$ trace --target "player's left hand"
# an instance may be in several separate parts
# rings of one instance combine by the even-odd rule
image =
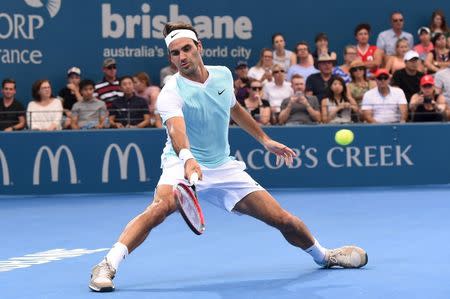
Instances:
[[[264,147],[269,151],[275,154],[277,158],[276,164],[279,165],[284,162],[287,166],[291,166],[293,162],[293,159],[296,155],[296,153],[290,148],[283,144],[282,144],[271,139],[265,142],[264,143]]]

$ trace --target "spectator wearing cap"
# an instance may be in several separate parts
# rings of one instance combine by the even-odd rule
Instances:
[[[140,97],[136,96],[134,88],[133,79],[131,76],[125,76],[120,79],[119,84],[124,96],[114,100],[111,106],[109,120],[111,127],[116,128],[144,128],[150,126],[150,115],[148,109],[147,101]]]
[[[272,68],[273,81],[268,83],[264,85],[263,94],[264,92],[264,98],[268,100],[270,104],[272,115],[272,123],[277,125],[278,121],[278,115],[280,112],[280,107],[283,100],[293,95],[293,91],[290,82],[285,81],[285,71],[281,65],[275,64]]]
[[[58,94],[58,98],[61,100],[63,107],[64,111],[63,124],[63,128],[70,128],[71,124],[71,110],[74,104],[83,99],[81,94],[79,86],[81,79],[81,72],[80,68],[74,66],[67,70],[67,82],[66,86],[61,89]]]
[[[250,80],[248,77],[248,71],[249,71],[247,62],[243,61],[238,61],[237,65],[235,67],[235,74],[236,78],[234,81],[234,90],[236,98],[241,105],[243,105],[244,101],[248,96],[249,91],[248,90],[250,82]]]
[[[314,66],[313,60],[311,55],[310,55],[308,43],[304,41],[297,43],[296,47],[297,63],[291,66],[288,70],[287,76],[287,80],[290,81],[295,73],[296,74],[301,75],[306,80],[312,74],[318,73],[318,70]]]
[[[445,120],[446,116],[446,111],[448,111],[447,105],[444,96],[437,93],[434,86],[435,82],[433,77],[430,75],[426,75],[421,78],[420,83],[420,91],[412,96],[409,106],[412,114],[411,118],[413,122],[426,122],[441,121]]]
[[[264,84],[273,80],[272,79],[271,69],[273,65],[273,54],[271,49],[267,48],[263,48],[260,53],[260,58],[257,64],[249,69],[248,76],[251,79],[255,79],[260,81]]]
[[[276,33],[272,36],[273,58],[273,63],[281,66],[286,70],[288,70],[290,66],[296,64],[297,58],[294,52],[291,51],[286,49],[286,43],[284,38],[282,34],[280,33]]]
[[[357,47],[357,53],[362,62],[365,64],[366,68],[370,70],[373,74],[381,65],[383,61],[383,53],[377,46],[369,44],[369,40],[371,31],[371,27],[368,23],[359,24],[355,27],[354,34],[355,38],[357,42],[356,49]]]
[[[420,27],[417,32],[419,37],[419,44],[415,45],[414,47],[414,51],[415,51],[419,54],[419,58],[420,58],[422,62],[425,62],[427,56],[434,48],[433,44],[431,41],[431,32],[429,28],[427,27]]]
[[[16,92],[16,84],[15,79],[7,78],[2,81],[2,96],[0,99],[0,131],[13,131],[22,130],[25,126],[26,121],[25,118],[25,110],[23,105],[15,98]]]
[[[317,64],[318,58],[323,55],[328,55],[336,60],[337,56],[335,52],[329,50],[329,41],[327,35],[323,32],[319,32],[315,37],[315,44],[316,48],[315,49],[311,54],[314,60],[314,64]]]
[[[103,80],[95,85],[95,92],[94,96],[100,100],[104,101],[107,107],[110,108],[114,100],[118,98],[123,96],[123,92],[121,91],[117,77],[117,66],[115,58],[107,58],[103,61],[103,65],[102,69],[104,74]]]
[[[446,68],[441,70],[436,73],[434,78],[435,80],[435,85],[437,93],[442,94],[443,94],[446,100],[448,106],[450,107],[450,66]],[[448,115],[448,119],[450,119],[450,115]]]
[[[317,66],[319,70],[319,73],[313,74],[308,77],[306,81],[306,94],[311,96],[312,95],[316,96],[320,102],[324,98],[326,94],[326,89],[328,88],[332,78],[333,66],[336,61],[336,59],[327,54],[326,54],[319,57],[317,62]]]
[[[377,87],[371,89],[364,94],[361,108],[363,113],[364,120],[369,123],[387,123],[406,122],[408,115],[407,101],[403,91],[397,87],[389,86],[389,72],[385,69],[377,69],[375,76]]]
[[[427,70],[428,74],[432,74],[440,70],[440,69],[444,69],[450,66],[450,49],[447,47],[445,35],[439,32],[432,37],[432,41],[434,48],[427,56],[425,63]]]
[[[377,86],[374,80],[369,80],[367,77],[367,69],[365,63],[358,59],[352,62],[350,66],[350,73],[352,81],[347,84],[347,89],[350,97],[356,102],[358,106],[360,106],[364,95],[367,91]]]
[[[396,71],[392,76],[391,85],[396,86],[400,88],[404,91],[407,101],[409,102],[413,94],[419,92],[420,88],[420,80],[424,74],[418,70],[420,61],[419,54],[413,50],[409,50],[404,56],[405,66],[404,68]]]
[[[409,49],[412,49],[414,45],[414,39],[412,34],[407,32],[403,31],[404,25],[404,20],[403,15],[399,12],[393,12],[390,19],[391,23],[391,28],[380,33],[378,36],[376,44],[378,48],[383,50],[385,55],[392,56],[396,54],[396,44],[398,40],[402,38],[406,39],[408,43]]]
[[[395,56],[389,56],[385,67],[388,71],[392,74],[396,71],[405,67],[405,63],[404,58],[405,54],[409,51],[409,47],[407,39],[401,38],[397,40],[396,45],[396,49]]]

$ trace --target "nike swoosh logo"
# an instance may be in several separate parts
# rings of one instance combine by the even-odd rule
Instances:
[[[218,95],[220,95],[227,89],[225,89],[221,91],[218,91]]]
[[[173,38],[180,32],[178,32],[172,35],[171,34],[171,38]]]

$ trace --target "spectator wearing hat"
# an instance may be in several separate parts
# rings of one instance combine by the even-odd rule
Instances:
[[[431,41],[431,32],[429,28],[427,27],[420,27],[417,32],[419,37],[419,44],[415,45],[413,49],[419,54],[419,56],[420,60],[424,63],[429,52],[430,53],[434,48],[433,44]]]
[[[306,81],[306,95],[313,95],[318,98],[319,102],[325,97],[326,91],[332,78],[333,65],[336,61],[336,59],[327,54],[321,55],[318,59],[317,64],[318,70],[319,68],[319,73],[313,74],[308,77]]]
[[[0,131],[11,131],[22,130],[25,126],[26,121],[25,118],[25,110],[23,105],[15,98],[16,92],[16,84],[15,79],[7,78],[2,81],[2,96],[0,99]]]
[[[434,78],[435,80],[435,85],[437,93],[445,95],[444,96],[448,106],[450,107],[450,66],[446,68],[441,70],[436,73]],[[450,113],[447,118],[448,119],[450,119]]]
[[[432,37],[432,41],[434,48],[427,56],[425,63],[427,70],[428,74],[432,74],[440,70],[440,69],[444,69],[450,66],[450,49],[447,47],[445,35],[439,32]]]
[[[383,61],[383,53],[377,46],[369,44],[369,39],[371,31],[371,27],[368,23],[359,24],[355,27],[354,34],[355,38],[357,42],[356,49],[357,47],[357,53],[359,57],[366,67],[368,69],[373,73],[380,67]]]
[[[271,69],[273,65],[273,54],[271,49],[267,48],[263,48],[260,53],[260,58],[257,64],[249,69],[248,76],[251,79],[255,79],[260,81],[264,84],[273,80],[272,79]]]
[[[316,48],[315,49],[311,54],[314,60],[314,64],[317,64],[318,58],[323,55],[328,55],[336,60],[337,56],[335,52],[329,50],[329,41],[327,35],[323,32],[319,32],[315,37],[315,44]]]
[[[110,108],[114,100],[118,98],[123,96],[123,92],[121,91],[117,77],[117,66],[115,58],[106,58],[103,62],[102,70],[104,75],[103,80],[95,85],[95,92],[94,96],[100,100],[104,101],[107,107]]]
[[[294,52],[291,51],[286,49],[286,43],[284,38],[282,34],[280,33],[276,33],[272,36],[273,56],[273,62],[274,64],[278,64],[284,68],[286,70],[288,70],[290,66],[296,64],[297,58]]]
[[[81,79],[81,72],[80,68],[74,66],[67,70],[67,82],[66,86],[61,89],[58,94],[58,98],[61,100],[63,107],[64,111],[63,122],[63,128],[70,128],[71,124],[71,110],[74,104],[83,99],[81,95],[79,86]]]
[[[421,78],[420,83],[420,91],[412,96],[409,106],[412,114],[411,118],[413,122],[434,122],[441,121],[445,120],[446,116],[446,111],[448,111],[446,101],[443,95],[437,93],[434,86],[435,82],[434,79],[431,75],[426,75]]]
[[[374,81],[367,78],[367,69],[365,63],[358,59],[352,62],[350,66],[350,73],[352,81],[347,84],[347,89],[350,97],[356,102],[358,106],[360,106],[364,95],[367,91],[377,86]]]
[[[288,70],[287,75],[287,79],[289,82],[294,74],[301,75],[306,80],[312,74],[318,73],[318,70],[314,66],[313,60],[311,55],[310,55],[308,43],[303,41],[296,44],[297,64],[292,65]]]
[[[317,97],[305,95],[305,79],[300,75],[296,74],[291,78],[291,83],[294,93],[293,95],[283,100],[281,107],[281,111],[279,115],[279,124],[281,125],[292,126],[304,124],[315,124],[321,121],[320,106]]]
[[[413,50],[409,50],[404,56],[405,66],[404,68],[396,71],[392,76],[391,85],[396,86],[400,88],[404,91],[407,101],[409,102],[413,94],[417,93],[420,89],[420,85],[419,83],[424,74],[418,70],[420,61],[419,54]]]
[[[403,15],[399,12],[393,12],[391,15],[391,28],[380,33],[378,36],[376,44],[378,48],[382,50],[386,55],[391,56],[396,55],[396,44],[399,39],[406,39],[408,43],[408,48],[412,49],[414,45],[414,39],[412,34],[407,32],[403,31],[404,25],[404,20]]]
[[[236,78],[234,81],[234,90],[236,98],[241,105],[243,105],[244,101],[248,96],[249,91],[248,90],[248,89],[250,85],[250,80],[248,77],[248,71],[249,71],[247,62],[243,61],[238,61],[237,65],[235,67],[235,72]]]
[[[389,86],[389,72],[385,69],[377,69],[375,76],[377,87],[371,89],[364,94],[361,108],[363,113],[364,120],[369,123],[387,123],[406,122],[408,115],[407,101],[403,91],[397,87]]]

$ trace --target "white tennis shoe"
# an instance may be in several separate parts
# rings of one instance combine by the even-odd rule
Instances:
[[[89,285],[90,289],[96,292],[110,292],[114,291],[114,285],[112,281],[115,275],[116,271],[106,259],[103,260],[92,269],[91,278]]]
[[[344,246],[339,248],[327,250],[325,258],[325,263],[324,267],[327,268],[337,267],[348,268],[358,268],[362,267],[366,265],[368,261],[368,256],[365,250],[359,247],[355,246]]]

